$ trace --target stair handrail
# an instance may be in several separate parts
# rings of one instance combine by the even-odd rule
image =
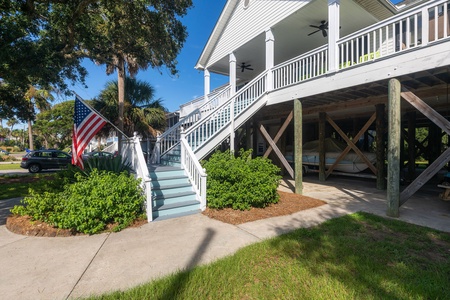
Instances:
[[[185,133],[186,139],[191,148],[194,153],[197,148],[199,148],[199,145],[193,146],[197,141],[198,136],[194,136],[194,131],[198,131],[200,127],[205,125],[205,123],[209,122],[220,115],[225,113],[225,118],[230,118],[230,114],[225,112],[230,109],[230,107],[233,103],[234,111],[234,118],[238,117],[242,113],[252,104],[263,95],[267,93],[268,90],[267,85],[267,74],[272,71],[271,68],[270,70],[266,70],[252,80],[225,102],[215,109],[215,111],[192,126],[187,129]],[[224,128],[231,120],[231,119],[223,123],[221,127],[216,126],[212,126],[214,131],[210,136],[205,139],[204,132],[211,131],[210,128],[203,130],[201,134],[199,133],[202,137],[202,144],[217,132]],[[253,90],[256,85],[258,90],[256,94],[252,94]],[[254,96],[251,98],[244,98],[244,96]],[[251,95],[245,95],[248,91]],[[246,100],[250,99],[250,101]]]
[[[173,126],[168,129],[162,134],[158,138],[152,153],[152,163],[160,163],[160,158],[178,144],[180,139],[180,128],[190,126],[205,117],[205,115],[201,114],[207,112],[206,116],[213,112],[220,103],[214,105],[213,101],[218,101],[224,94],[228,98],[231,90],[231,86],[229,86],[224,88],[221,92],[217,93],[201,106],[190,113],[178,122]],[[207,109],[204,109],[209,106],[211,106]]]
[[[136,133],[135,133],[133,138],[124,140],[121,152],[122,157],[128,162],[129,162],[136,178],[141,179],[140,186],[144,194],[145,198],[145,203],[148,223],[153,220],[152,211],[151,186],[151,181],[149,172],[140,142],[140,140]]]
[[[186,172],[192,184],[197,195],[200,200],[200,207],[203,212],[206,208],[206,184],[207,176],[206,171],[201,165],[199,161],[192,150],[185,137],[185,133],[183,128],[181,128],[181,135],[180,139],[181,151],[181,163],[182,167]]]

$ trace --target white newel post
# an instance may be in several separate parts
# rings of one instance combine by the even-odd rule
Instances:
[[[334,72],[338,70],[339,54],[339,48],[336,42],[339,40],[340,18],[340,0],[328,0],[328,57],[329,57],[328,61],[329,65],[328,66],[329,72]]]
[[[231,86],[230,96],[232,99],[230,105],[230,118],[231,122],[230,127],[230,151],[234,151],[235,149],[235,143],[234,138],[235,140],[234,121],[234,107],[235,101],[234,96],[236,92],[236,58],[233,52],[229,56],[229,60],[230,88]]]
[[[185,169],[186,167],[186,155],[185,151],[186,151],[185,147],[182,141],[186,140],[185,139],[185,132],[183,127],[181,127],[180,130],[180,147],[181,145],[180,153],[181,157],[180,162],[183,168]]]
[[[204,69],[204,102],[202,103],[206,103],[208,100],[208,96],[210,93],[210,73],[208,69]]]
[[[207,203],[206,200],[207,188],[206,183],[207,185],[207,179],[206,170],[204,169],[202,169],[203,173],[201,176],[201,184],[200,182],[201,188],[201,202],[200,207],[203,212],[206,208]]]
[[[429,42],[429,12],[428,7],[424,7],[422,10],[422,34],[421,32],[422,37],[421,46],[427,46]],[[437,22],[437,20],[434,21]]]
[[[157,136],[157,139],[155,145],[155,152],[154,150],[155,156],[154,163],[159,164],[160,164],[161,152],[161,138],[159,133]]]
[[[270,70],[274,65],[274,36],[272,31],[271,28],[270,28],[265,31],[265,51],[266,49],[265,58],[265,68],[266,70]],[[267,91],[271,91],[273,88],[273,75],[271,70],[267,74]]]

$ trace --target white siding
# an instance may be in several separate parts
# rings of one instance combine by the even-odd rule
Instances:
[[[273,26],[297,10],[309,3],[312,0],[300,0],[296,1],[290,0],[278,0],[274,1],[268,0],[264,1],[258,0],[250,0],[250,4],[245,10],[243,6],[244,0],[239,2],[220,38],[216,45],[207,65],[211,65],[223,58],[227,56],[232,52],[249,41],[262,33],[267,29]],[[264,44],[260,47],[264,50]]]

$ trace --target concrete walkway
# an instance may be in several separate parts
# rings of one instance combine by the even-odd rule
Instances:
[[[200,214],[176,219],[150,223],[138,228],[127,229],[118,233],[62,238],[28,237],[11,233],[4,226],[0,226],[0,294],[3,299],[71,299],[119,289],[123,290],[176,271],[207,263],[234,253],[242,247],[298,228],[316,225],[326,220],[357,211],[364,211],[385,216],[385,191],[376,190],[373,180],[356,184],[352,179],[330,178],[325,185],[310,177],[304,184],[304,194],[313,197],[327,201],[327,205],[286,216],[257,221],[235,226],[210,219]],[[401,220],[450,232],[450,202],[445,202],[438,199],[438,187],[421,191],[401,207]],[[292,187],[292,181],[284,181],[280,189],[289,191]]]

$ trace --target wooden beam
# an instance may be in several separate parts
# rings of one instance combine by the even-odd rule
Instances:
[[[445,132],[450,135],[450,122],[447,120],[428,105],[422,100],[411,92],[405,88],[402,88],[401,96],[409,103],[422,113]]]
[[[281,152],[274,141],[273,141],[268,133],[262,124],[259,124],[259,129],[261,133],[268,143],[270,144],[277,156],[292,178],[294,179],[294,172],[292,168],[289,164],[286,159]]]
[[[339,161],[337,160],[339,159],[340,160],[347,154],[350,149],[349,147],[354,150],[357,155],[365,162],[372,171],[374,174],[378,174],[376,169],[373,165],[367,158],[346,135],[332,119],[327,115],[326,118],[327,120],[346,142],[348,146],[346,148],[341,154],[332,166],[327,170],[327,178]],[[374,121],[376,117],[376,114],[374,113],[366,124],[360,131],[357,138],[359,139],[359,138],[364,132]]]
[[[377,104],[376,107],[376,156],[377,162],[376,160],[377,170],[377,189],[383,190],[386,189],[385,172],[385,149],[384,140],[385,142],[384,135],[384,124],[385,104]]]
[[[325,151],[326,153],[325,145],[325,141],[326,117],[326,113],[324,112],[320,112],[319,115],[319,181],[325,181],[327,177],[326,174],[326,165],[325,158],[326,160]]]
[[[391,217],[399,217],[400,183],[400,152],[401,130],[401,102],[400,95],[401,83],[396,79],[391,79],[389,82],[389,86],[388,117],[389,121],[388,136],[388,153],[387,157],[388,161],[387,188],[387,215]]]
[[[376,97],[366,98],[350,101],[343,101],[335,102],[331,104],[320,105],[305,109],[303,113],[305,115],[314,114],[326,111],[327,112],[346,109],[361,107],[371,106],[382,103],[386,103],[386,95]]]
[[[275,142],[276,144],[281,137],[286,129],[293,118],[293,111],[291,111],[288,116],[287,118],[277,133],[273,140],[274,144]],[[273,149],[271,145],[270,144],[268,148],[266,151],[263,156],[264,157],[268,157],[271,152]]]
[[[443,152],[440,156],[421,173],[408,187],[404,189],[400,196],[400,200],[399,205],[403,205],[412,195],[440,170],[445,166],[450,159],[450,148],[447,148],[447,150]]]
[[[303,126],[303,121],[302,104],[300,99],[295,99],[294,102],[294,149],[295,171],[295,194],[302,194],[303,190],[302,173],[302,152],[303,138],[302,134]]]

